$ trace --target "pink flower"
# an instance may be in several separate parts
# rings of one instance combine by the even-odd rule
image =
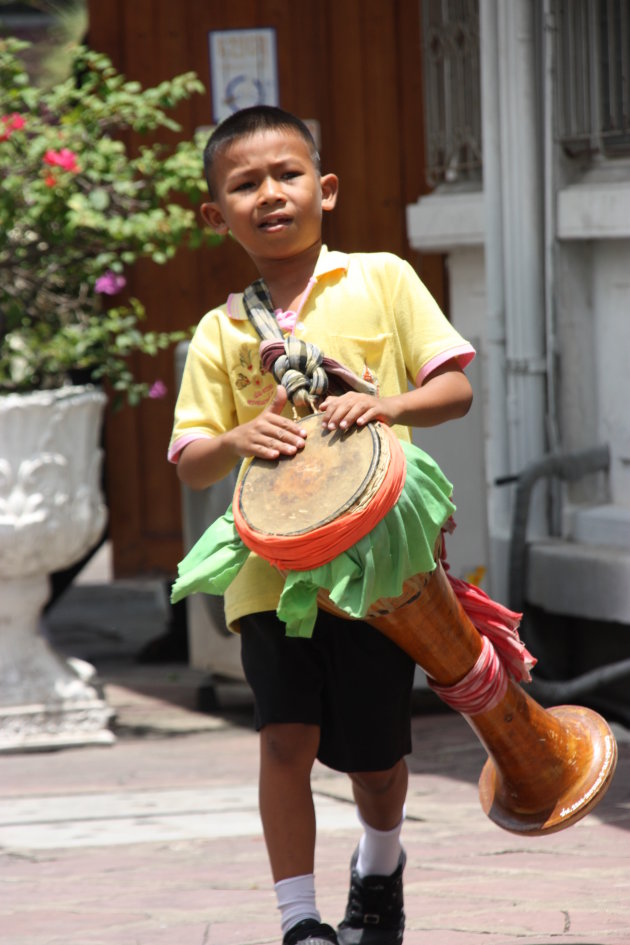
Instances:
[[[104,274],[97,279],[95,283],[95,292],[108,295],[115,295],[125,287],[126,283],[125,277],[117,274],[111,270],[107,270]]]
[[[13,113],[11,114],[7,114],[0,117],[0,141],[7,140],[9,139],[14,131],[21,130],[25,125],[25,119],[17,113]]]
[[[153,384],[150,389],[148,394],[149,398],[154,399],[160,399],[164,397],[167,393],[167,389],[166,385],[162,381],[158,379]]]
[[[57,151],[50,149],[45,152],[43,160],[46,165],[61,167],[64,170],[76,173],[80,170],[76,155],[70,150],[65,147]]]

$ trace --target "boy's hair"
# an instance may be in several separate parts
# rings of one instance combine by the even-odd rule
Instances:
[[[277,107],[265,105],[258,105],[240,110],[224,119],[212,133],[204,149],[203,156],[204,170],[210,196],[214,198],[213,171],[217,156],[236,139],[271,130],[290,130],[300,135],[308,146],[313,163],[318,173],[321,173],[321,160],[314,139],[305,123],[291,113]]]

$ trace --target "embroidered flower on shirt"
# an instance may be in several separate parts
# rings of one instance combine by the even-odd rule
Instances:
[[[248,387],[250,383],[250,379],[245,376],[241,371],[236,375],[235,382],[235,386],[237,390],[242,390],[247,387]]]
[[[379,385],[377,377],[369,368],[366,360],[364,363],[364,370],[362,375],[362,379],[375,385],[377,395],[379,390]]]
[[[273,385],[266,384],[263,388],[264,376],[269,373],[261,364],[258,346],[245,343],[238,349],[238,364],[233,373],[233,386],[238,392],[249,390],[246,396],[246,402],[250,405],[258,405],[261,397],[271,396],[273,391]]]
[[[258,348],[244,343],[240,348],[238,354],[238,358],[241,370],[237,370],[234,383],[237,390],[242,390],[251,383],[263,373],[258,352]]]

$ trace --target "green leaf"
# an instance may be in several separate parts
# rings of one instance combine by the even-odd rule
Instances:
[[[97,187],[89,192],[88,199],[93,208],[100,211],[106,210],[110,205],[110,197],[108,191],[102,187]]]

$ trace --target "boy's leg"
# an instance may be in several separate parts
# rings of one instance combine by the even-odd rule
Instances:
[[[324,720],[331,719],[332,725],[322,727],[319,755],[321,761],[350,774],[363,833],[351,861],[350,892],[345,916],[337,931],[339,945],[402,945],[405,922],[402,881],[405,858],[400,842],[408,778],[405,756],[411,749],[410,706],[415,664],[402,650],[371,627],[354,622],[345,633],[338,626],[329,642],[338,652],[334,662],[339,669],[338,683],[330,694],[330,704],[324,712]]]
[[[260,732],[260,761],[259,804],[264,834],[274,882],[297,876],[313,873],[316,825],[310,778],[319,743],[319,726],[296,724],[268,724]]]
[[[359,773],[350,773],[355,801],[363,820],[376,830],[389,831],[400,823],[406,798],[408,783],[408,770],[406,762],[402,757],[392,769],[385,771],[374,771]]]
[[[402,758],[393,768],[383,772],[350,773],[363,833],[351,862],[351,883],[346,913],[337,930],[339,945],[402,945],[405,922],[402,879],[405,862],[405,855],[400,840],[408,778],[406,762]]]
[[[310,778],[319,743],[319,727],[314,725],[284,723],[267,725],[261,731],[261,750],[259,804],[265,840],[275,885],[276,896],[281,915],[282,941],[288,945],[295,943],[336,943],[335,931],[329,926],[322,925],[315,898],[314,865],[316,825]]]
[[[408,781],[408,770],[405,760],[401,759],[393,769],[383,772],[350,773],[359,817],[363,830],[358,849],[356,868],[359,876],[377,875],[382,876],[391,875],[397,869],[402,851],[400,839]]]
[[[334,928],[322,923],[316,906],[314,881],[315,815],[310,778],[320,741],[320,707],[321,671],[309,640],[286,639],[284,627],[273,613],[253,615],[241,620],[242,656],[245,673],[255,695],[256,725],[260,732],[259,807],[281,920],[283,945],[338,945]]]

